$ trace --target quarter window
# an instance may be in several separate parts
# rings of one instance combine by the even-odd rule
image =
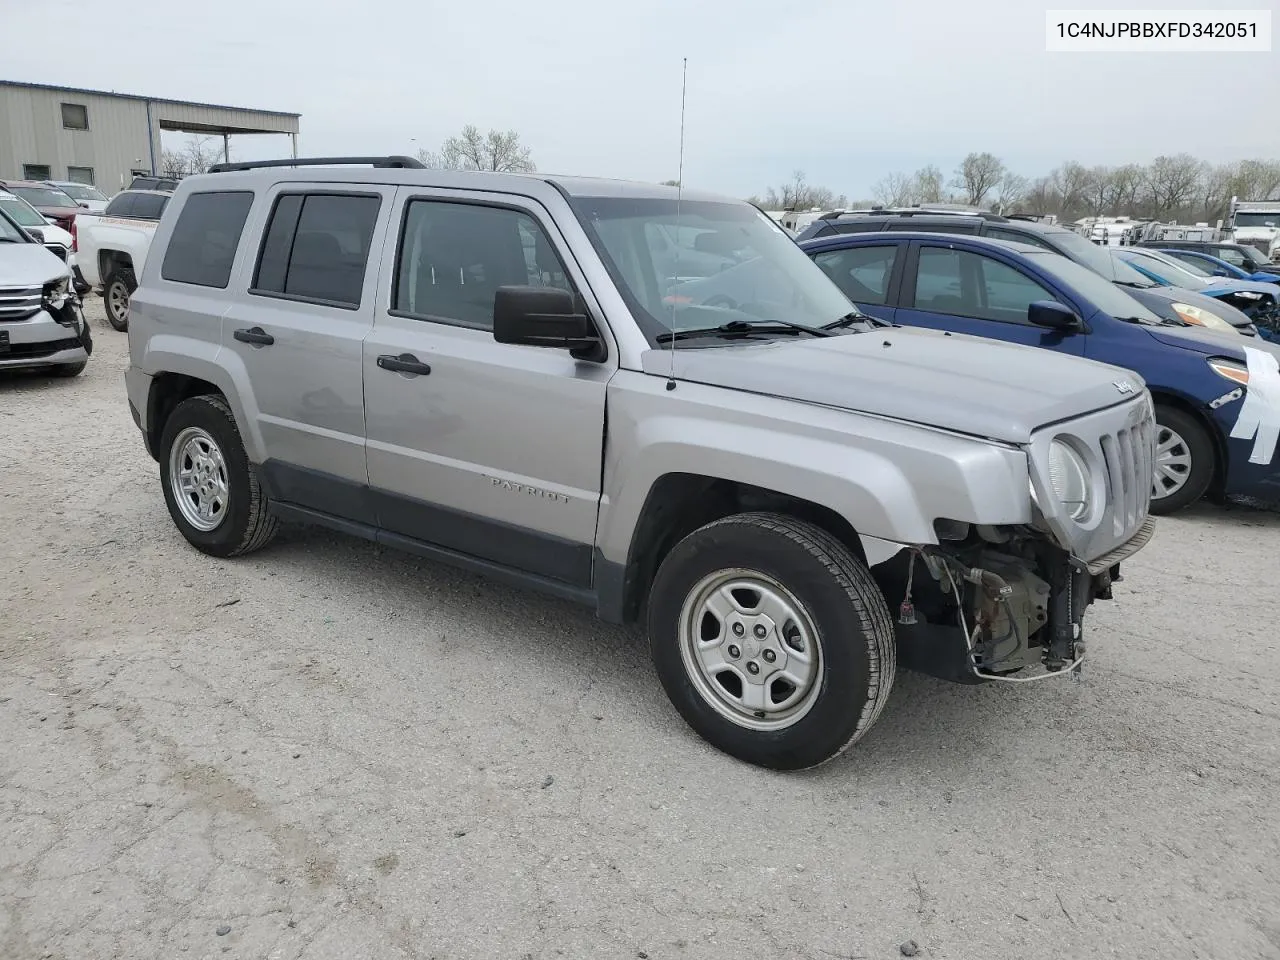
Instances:
[[[899,249],[897,245],[858,246],[857,247],[820,253],[813,258],[822,271],[853,301],[861,304],[884,305],[887,301],[889,284]]]
[[[203,286],[224,288],[228,285],[233,263],[247,216],[253,200],[252,191],[199,193],[190,195],[183,206],[170,238],[160,274],[166,280]]]
[[[506,285],[554,287],[574,292],[564,266],[541,225],[529,214],[508,208],[415,199],[408,204],[401,241],[392,308],[405,315],[488,330],[492,328],[494,298],[498,287]]]
[[[89,128],[86,106],[82,104],[68,103],[61,103],[62,126],[67,129],[78,130],[88,130]]]
[[[370,195],[286,194],[278,198],[264,238],[251,292],[355,308],[360,305],[367,263],[381,201],[379,197]]]

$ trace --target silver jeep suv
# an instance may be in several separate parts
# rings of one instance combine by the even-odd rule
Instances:
[[[265,546],[280,520],[314,522],[589,605],[607,622],[646,621],[656,670],[675,708],[714,746],[753,763],[790,770],[833,758],[867,731],[887,700],[898,663],[960,682],[1072,675],[1083,660],[1082,617],[1094,598],[1108,598],[1121,561],[1146,543],[1154,432],[1150,396],[1135,374],[1083,360],[975,338],[893,327],[863,316],[768,217],[746,203],[670,188],[601,180],[426,170],[405,157],[229,164],[182,182],[161,221],[132,306],[127,384],[132,414],[160,467],[163,495],[178,530],[200,551],[227,558]]]

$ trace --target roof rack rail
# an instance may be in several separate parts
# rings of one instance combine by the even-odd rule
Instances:
[[[213,173],[241,171],[271,167],[324,166],[347,165],[369,165],[376,168],[425,169],[425,165],[420,161],[411,157],[394,155],[378,157],[334,157],[300,158],[217,163],[209,167],[208,172]]]

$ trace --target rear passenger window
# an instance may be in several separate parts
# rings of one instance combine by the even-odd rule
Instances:
[[[265,234],[251,292],[355,308],[360,305],[366,267],[381,202],[380,197],[367,195],[287,194],[278,198]]]
[[[832,281],[855,303],[886,305],[889,284],[899,246],[895,245],[862,246],[820,253],[814,256],[815,262]]]
[[[254,195],[248,191],[199,193],[190,195],[183,206],[170,238],[160,274],[166,280],[224,289],[228,284],[236,252]]]
[[[573,292],[565,268],[543,229],[531,215],[512,209],[460,203],[415,200],[409,203],[405,219],[393,296],[393,310],[414,317],[443,321],[487,330],[492,328],[494,299],[498,287],[508,285],[555,287]]]
[[[117,217],[131,217],[134,204],[137,194],[131,193],[121,193],[112,199],[104,211],[104,216]]]
[[[168,202],[169,197],[161,194],[144,194],[135,194],[131,216],[140,219],[159,220]]]

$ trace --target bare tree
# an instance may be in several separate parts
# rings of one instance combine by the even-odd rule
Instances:
[[[178,178],[207,172],[212,165],[223,160],[223,145],[219,138],[211,136],[189,136],[178,149],[167,149],[162,151],[159,170],[164,176]]]
[[[829,188],[809,184],[803,170],[795,170],[790,181],[778,187],[769,187],[761,205],[768,209],[779,210],[804,210],[816,207],[826,209],[843,206],[846,202],[846,195],[837,195]]]
[[[875,184],[873,188],[873,195],[878,202],[893,207],[910,205],[916,201],[915,188],[915,176],[898,172],[890,174]]]
[[[1119,214],[1128,215],[1136,213],[1146,175],[1144,168],[1137,164],[1127,164],[1111,170],[1110,178],[1110,209]]]
[[[1003,213],[1017,207],[1026,196],[1028,191],[1028,182],[1026,178],[1010,171],[1005,171],[996,187],[996,199],[999,212]]]
[[[1090,176],[1088,169],[1074,161],[1068,161],[1050,173],[1050,181],[1059,199],[1059,214],[1065,218],[1073,218],[1087,208],[1088,199],[1087,192]]]
[[[1181,154],[1171,157],[1159,156],[1147,170],[1147,181],[1151,204],[1152,215],[1159,218],[1175,214],[1192,200],[1196,193],[1201,176],[1201,162],[1187,154]]]
[[[1280,189],[1280,161],[1247,160],[1238,164],[1232,184],[1232,194],[1242,199],[1255,200],[1271,199]]]
[[[1006,171],[1003,162],[990,153],[980,153],[972,152],[965,157],[957,169],[951,185],[963,191],[963,198],[966,203],[976,206],[982,205],[986,198],[998,184]]]
[[[505,132],[492,129],[485,135],[475,126],[467,124],[460,133],[445,140],[438,153],[425,150],[418,151],[418,159],[430,168],[500,172],[533,172],[536,168],[531,158],[531,149],[522,145],[519,134],[512,129]]]
[[[1032,212],[1041,214],[1056,213],[1060,211],[1060,198],[1050,177],[1041,177],[1032,182],[1025,196],[1025,201],[1030,207]]]
[[[932,164],[916,171],[913,177],[913,188],[916,203],[937,203],[945,200],[943,175],[940,169]]]

